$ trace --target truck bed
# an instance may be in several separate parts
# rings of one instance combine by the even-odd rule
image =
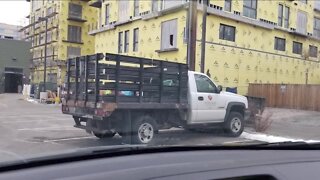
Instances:
[[[100,116],[107,116],[117,109],[187,109],[188,101],[187,97],[188,87],[188,68],[186,64],[177,63],[151,59],[134,57],[108,53],[106,54],[97,54],[69,59],[67,63],[67,77],[65,89],[66,95],[63,101],[63,105],[62,109],[64,113],[79,116],[91,115]]]

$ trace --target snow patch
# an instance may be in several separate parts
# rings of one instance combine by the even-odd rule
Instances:
[[[36,104],[40,103],[36,100],[32,98],[27,98],[26,100],[29,102]]]
[[[295,142],[302,141],[308,143],[319,143],[320,141],[318,140],[311,140],[297,139],[284,137],[271,135],[258,133],[253,133],[243,132],[241,136],[242,138],[254,140],[266,142],[271,143],[283,142],[288,141]]]

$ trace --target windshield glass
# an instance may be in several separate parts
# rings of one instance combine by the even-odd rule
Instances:
[[[0,6],[0,163],[62,153],[80,149],[84,150],[97,147],[113,148],[122,145],[133,145],[140,144],[152,147],[183,146],[231,146],[292,141],[303,141],[309,143],[320,143],[320,134],[318,128],[320,124],[320,102],[319,98],[320,84],[320,71],[318,49],[320,45],[320,1],[306,1],[210,0],[82,0],[37,0],[17,1],[1,0]]]

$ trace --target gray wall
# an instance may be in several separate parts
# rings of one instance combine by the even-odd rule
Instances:
[[[23,82],[25,83],[29,81],[29,69],[31,57],[30,49],[31,47],[31,43],[29,42],[17,40],[12,40],[0,39],[0,92],[1,94],[4,90],[4,73],[5,67],[19,68],[23,68],[23,72],[24,76]],[[14,57],[17,60],[13,60]]]

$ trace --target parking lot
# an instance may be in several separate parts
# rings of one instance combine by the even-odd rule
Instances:
[[[123,144],[122,138],[117,134],[114,138],[104,139],[99,139],[83,130],[79,129],[73,127],[74,123],[71,116],[62,114],[60,109],[61,105],[50,105],[27,101],[22,95],[14,94],[0,94],[0,161],[23,159],[30,157],[55,153],[82,148],[98,146],[106,146],[119,145]],[[260,133],[255,133],[252,127],[246,127],[244,133],[238,138],[227,137],[220,130],[210,133],[198,133],[182,130],[184,129],[173,129],[161,131],[155,143],[157,145],[214,145],[242,143],[252,143],[264,141],[268,142],[287,141],[297,141],[320,142],[320,134],[319,130],[320,124],[320,113],[318,112],[295,110],[285,109],[267,108],[266,111],[272,113],[272,122],[271,126],[266,132]]]

